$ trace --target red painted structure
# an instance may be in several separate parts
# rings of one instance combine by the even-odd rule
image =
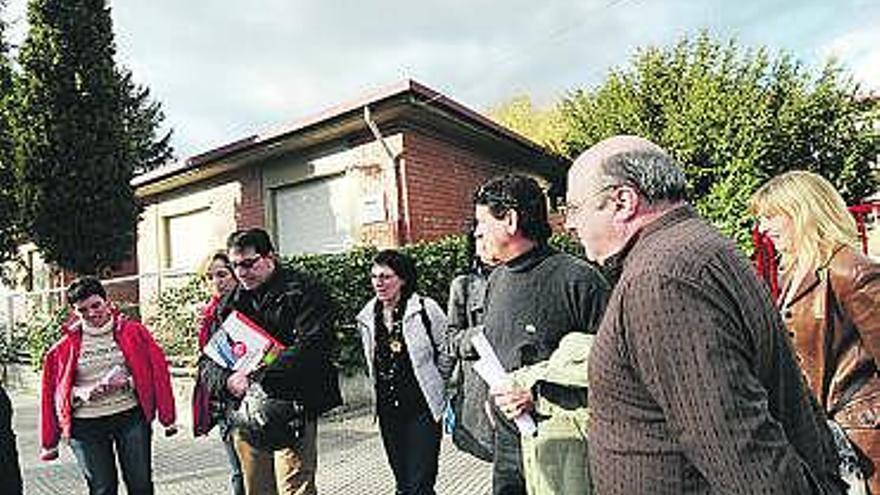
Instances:
[[[852,213],[856,220],[859,234],[862,245],[863,252],[868,254],[868,247],[867,232],[865,224],[865,217],[872,212],[876,212],[880,213],[880,200],[875,200],[856,205],[849,207],[850,212]]]
[[[752,234],[755,251],[753,257],[753,261],[759,274],[768,284],[774,301],[778,298],[779,293],[778,268],[777,254],[771,240],[765,235],[759,231],[756,225],[753,229]],[[874,213],[880,214],[880,201],[876,200],[850,206],[849,210],[855,218],[863,252],[868,254],[868,244],[866,222],[867,215]]]

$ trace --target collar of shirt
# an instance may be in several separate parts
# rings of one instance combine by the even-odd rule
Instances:
[[[511,272],[523,272],[528,271],[552,254],[555,251],[546,244],[538,244],[532,249],[505,263],[505,265]]]

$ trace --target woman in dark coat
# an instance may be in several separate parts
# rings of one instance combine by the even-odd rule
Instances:
[[[219,425],[221,438],[223,439],[230,468],[230,494],[235,495],[244,495],[245,491],[240,460],[234,446],[230,426],[224,417],[225,405],[222,398],[211,397],[207,389],[201,381],[197,380],[193,395],[193,429],[195,436],[202,436],[207,434],[215,424]],[[201,315],[198,336],[199,347],[203,348],[208,341],[214,326],[220,323],[218,312],[221,299],[237,287],[238,283],[228,257],[225,251],[215,251],[204,263],[200,271],[206,282],[210,287],[212,294]]]
[[[12,420],[13,412],[11,402],[4,388],[0,384],[0,493],[7,495],[21,495],[23,488],[15,436],[12,427]]]

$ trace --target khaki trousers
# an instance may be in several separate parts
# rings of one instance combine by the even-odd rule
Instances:
[[[310,419],[306,421],[303,438],[296,446],[270,452],[256,449],[246,442],[236,430],[234,434],[234,445],[240,459],[246,495],[316,495],[315,476],[317,464],[317,419]]]
[[[586,411],[581,410],[579,414],[571,414],[559,413],[539,423],[537,436],[521,436],[523,460],[523,471],[528,495],[584,494],[589,495],[591,491],[588,455],[588,444],[586,434]]]

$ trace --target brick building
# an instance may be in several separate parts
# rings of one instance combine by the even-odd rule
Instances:
[[[464,221],[472,216],[471,195],[479,183],[492,176],[514,171],[536,176],[549,190],[561,190],[566,167],[563,159],[426,86],[409,79],[324,112],[265,133],[253,135],[135,178],[133,184],[145,207],[138,230],[137,263],[140,274],[173,270],[190,271],[213,249],[221,248],[229,231],[256,226],[268,229],[281,254],[336,252],[361,244],[392,247],[460,232]],[[141,300],[156,290],[154,281],[141,280]]]

